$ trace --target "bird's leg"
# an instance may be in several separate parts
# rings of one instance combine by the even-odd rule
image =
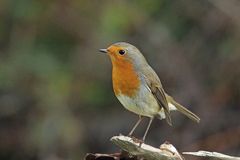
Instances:
[[[147,128],[142,139],[142,141],[139,146],[141,147],[142,143],[144,143],[146,137],[150,127],[154,118],[155,117],[151,117],[148,124]]]
[[[134,131],[140,123],[142,119],[141,115],[139,115],[139,118],[137,122],[129,133],[129,134],[127,135],[131,137]]]

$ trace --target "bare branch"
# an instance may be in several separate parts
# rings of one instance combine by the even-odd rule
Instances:
[[[159,147],[161,148],[155,148],[146,144],[143,143],[140,148],[140,142],[137,140],[136,139],[124,136],[115,136],[111,138],[111,141],[118,146],[123,150],[134,156],[135,156],[149,160],[183,160],[183,158],[178,152],[175,147],[167,142],[166,142]]]
[[[205,157],[210,157],[214,159],[221,160],[240,160],[240,157],[236,157],[230,156],[220,153],[215,152],[203,151],[200,151],[196,152],[183,152],[183,154],[194,155],[194,156]]]

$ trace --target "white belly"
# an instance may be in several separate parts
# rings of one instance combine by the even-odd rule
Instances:
[[[125,108],[139,115],[147,116],[148,117],[152,117],[157,114],[158,114],[160,108],[157,102],[152,94],[146,87],[142,86],[141,88],[140,86],[140,90],[137,95],[133,97],[129,97],[122,94],[117,95],[118,100],[120,101]]]
[[[162,108],[161,110],[155,98],[152,94],[149,88],[142,85],[140,88],[140,90],[136,96],[134,97],[129,97],[122,94],[117,95],[117,98],[126,109],[139,115],[150,117],[152,117],[156,115],[160,115],[161,119],[163,119],[165,118],[165,114]],[[172,110],[176,110],[175,106],[170,103],[168,103],[169,109]]]

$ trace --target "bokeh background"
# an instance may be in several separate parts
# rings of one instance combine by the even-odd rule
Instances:
[[[0,160],[55,160],[68,159],[77,160],[82,159],[87,152],[94,152],[110,153],[119,151],[109,140],[113,136],[121,133],[126,135],[137,120],[137,116],[125,110],[114,96],[111,81],[111,63],[107,56],[98,52],[98,48],[104,48],[115,42],[124,41],[134,44],[142,51],[151,65],[156,71],[161,79],[166,91],[176,99],[201,117],[201,124],[196,124],[178,113],[172,113],[173,127],[168,126],[165,121],[155,120],[146,139],[147,143],[157,147],[167,140],[174,144],[181,151],[190,151],[205,150],[216,151],[240,157],[240,17],[240,1],[236,0],[135,0],[130,1],[126,0],[117,1],[107,0],[103,1],[95,0],[90,1],[84,0],[20,0],[0,0]],[[146,127],[146,119],[137,130],[134,136],[141,137]]]

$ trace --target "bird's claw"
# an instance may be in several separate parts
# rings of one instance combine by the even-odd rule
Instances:
[[[139,143],[139,147],[141,147],[141,146],[144,142],[144,141],[133,136],[128,136],[134,141],[132,142]]]

